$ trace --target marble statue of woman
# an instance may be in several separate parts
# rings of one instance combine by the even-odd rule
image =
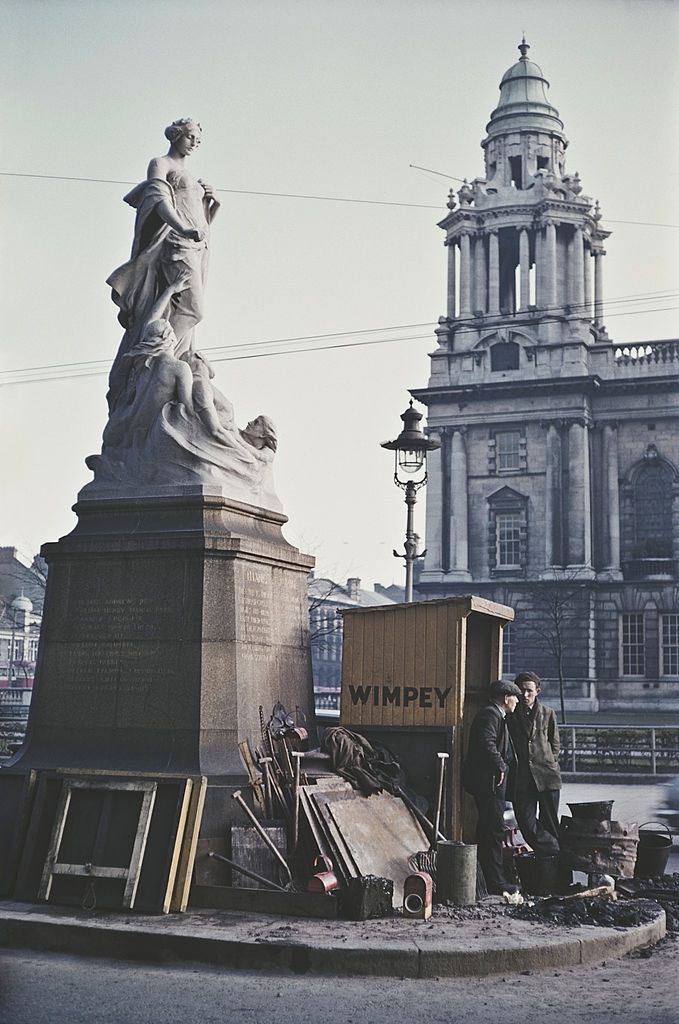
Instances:
[[[130,260],[113,272],[108,279],[125,333],[111,371],[109,386],[109,406],[113,409],[125,392],[130,367],[123,358],[139,341],[157,298],[181,276],[188,275],[188,284],[172,295],[164,315],[171,325],[176,337],[176,358],[193,349],[194,327],[203,319],[203,297],[207,271],[209,227],[220,205],[212,187],[188,173],[184,164],[201,142],[202,130],[197,122],[187,117],[175,121],[164,130],[170,145],[167,154],[153,159],[149,163],[146,180],[133,188],[123,199],[136,210],[134,237]]]
[[[125,494],[150,495],[195,485],[226,497],[276,511],[282,509],[274,487],[272,464],[277,445],[275,427],[267,416],[259,416],[239,431],[232,403],[213,385],[214,370],[194,345],[194,327],[203,319],[203,296],[207,267],[209,226],[219,206],[212,188],[186,171],[185,162],[201,141],[201,125],[190,119],[180,119],[164,131],[171,145],[167,154],[150,161],[147,178],[124,198],[137,211],[131,258],[107,279],[125,331],[109,377],[109,416],[103,435],[101,453],[85,459],[95,478],[80,491],[82,498]]]

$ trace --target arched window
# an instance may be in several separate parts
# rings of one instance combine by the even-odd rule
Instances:
[[[519,345],[514,342],[501,342],[492,346],[490,350],[491,358],[491,371],[496,371],[513,370],[519,368]]]
[[[673,476],[671,468],[661,461],[653,461],[642,467],[638,473],[634,482],[635,553],[636,557],[672,558],[672,486]]]

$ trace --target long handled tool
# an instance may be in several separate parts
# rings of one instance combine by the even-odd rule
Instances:
[[[423,826],[425,832],[430,838],[434,844],[440,839],[444,840],[445,836],[440,831],[434,832],[434,826],[432,823],[399,786],[394,786],[394,793],[399,796]]]
[[[236,791],[231,796],[235,800],[250,819],[258,834],[280,862],[284,869],[290,881],[292,881],[292,875],[287,863],[282,855],[261,825],[259,821],[243,799],[240,791]]]
[[[273,891],[288,892],[289,890],[260,875],[255,872],[240,865],[223,855],[210,850],[207,857],[215,858],[228,864],[234,870],[264,885]]]
[[[299,810],[300,768],[300,761],[303,755],[301,751],[292,751],[291,756],[294,760],[293,795],[293,829],[291,860],[295,855],[297,850],[299,830]]]
[[[270,767],[272,760],[270,757],[262,757],[260,760],[263,770],[265,790],[265,798],[266,814],[269,819],[273,816],[272,787],[271,784]]]
[[[441,818],[442,805],[446,767],[446,763],[449,757],[448,753],[444,752],[437,752],[438,764],[438,782],[435,819],[432,834],[432,838],[431,849],[435,848],[439,833],[439,829]]]

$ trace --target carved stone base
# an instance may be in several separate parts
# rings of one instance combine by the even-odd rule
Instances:
[[[225,825],[234,815],[230,792],[246,781],[237,745],[240,740],[260,741],[259,705],[267,717],[279,699],[293,715],[297,707],[314,733],[314,709],[308,637],[307,578],[314,559],[300,553],[281,536],[285,515],[241,504],[193,488],[175,496],[81,501],[74,507],[80,520],[71,534],[42,548],[50,567],[35,688],[25,744],[11,766],[12,775],[32,769],[73,768],[208,775],[210,782],[206,812],[207,834],[224,834]]]

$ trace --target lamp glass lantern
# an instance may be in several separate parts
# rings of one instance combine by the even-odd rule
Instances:
[[[409,406],[401,416],[403,428],[400,434],[395,440],[382,443],[381,447],[394,452],[394,481],[398,487],[405,491],[405,501],[407,509],[406,534],[403,555],[394,550],[395,557],[404,558],[406,573],[405,600],[407,604],[413,601],[414,562],[426,553],[417,551],[417,536],[414,531],[414,507],[418,490],[427,483],[426,457],[428,452],[440,448],[440,442],[426,437],[419,425],[423,415],[414,408],[411,400]]]

